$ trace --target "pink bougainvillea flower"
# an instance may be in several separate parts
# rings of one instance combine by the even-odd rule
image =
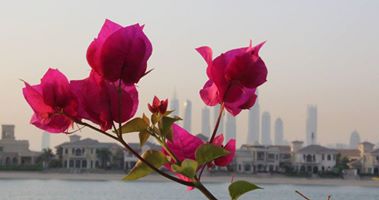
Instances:
[[[89,45],[87,52],[87,60],[90,66],[99,74],[107,80],[112,82],[121,79],[126,84],[133,84],[138,82],[141,77],[145,75],[147,66],[147,62],[152,53],[152,46],[149,40],[143,31],[143,26],[136,24],[130,26],[124,27],[109,20],[106,20],[101,29],[96,39]]]
[[[118,93],[118,83],[113,83],[105,80],[94,71],[91,71],[89,77],[83,80],[71,81],[71,88],[79,100],[80,106],[79,112],[81,117],[91,121],[96,124],[100,125],[102,130],[107,130],[111,128],[113,121],[122,123],[128,120],[134,116],[137,110],[138,104],[138,93],[135,86],[122,84],[121,87],[121,94]],[[119,99],[121,96],[121,120],[119,116]]]
[[[223,147],[226,150],[230,152],[228,155],[215,159],[214,164],[218,166],[226,166],[231,163],[235,155],[236,147],[236,140],[234,139],[230,139],[224,147],[223,144],[224,138],[222,134],[221,134],[217,136],[216,136],[213,142],[215,145]]]
[[[152,104],[148,104],[148,109],[153,113],[158,113],[158,112],[162,114],[164,114],[167,110],[168,103],[168,99],[162,100],[161,100],[155,96],[154,97]]]
[[[254,105],[257,97],[255,93],[257,87],[261,85],[266,81],[267,75],[267,69],[265,64],[258,54],[260,49],[264,43],[262,43],[252,47],[251,43],[248,47],[235,49],[234,49],[224,53],[212,60],[212,48],[205,46],[196,49],[205,60],[208,66],[207,69],[207,75],[209,79],[200,91],[200,95],[205,104],[212,106],[219,104],[224,103],[226,110],[234,116],[240,113],[242,109],[248,109]]]
[[[190,159],[195,160],[195,153],[197,148],[204,143],[201,139],[191,134],[181,127],[176,124],[173,124],[172,127],[173,134],[172,143],[171,141],[167,141],[167,145],[169,149],[173,152],[178,159],[179,161],[183,161],[185,159]]]
[[[176,156],[179,161],[183,161],[185,159],[190,159],[195,160],[195,154],[198,147],[206,143],[199,138],[191,134],[181,127],[175,124],[172,126],[173,132],[173,141],[168,141],[167,144],[168,147],[175,156]],[[227,166],[233,159],[235,155],[236,147],[236,141],[233,139],[229,140],[227,144],[223,146],[224,137],[221,133],[220,135],[216,136],[212,144],[222,147],[226,150],[230,152],[228,155],[218,158],[212,163],[209,166],[215,165],[220,166]],[[187,180],[184,178],[189,178],[182,175],[177,175],[180,179]],[[171,170],[170,164],[166,164],[166,167]],[[161,150],[167,155],[169,154],[163,149]]]
[[[23,89],[23,94],[26,100],[34,111],[31,121],[32,124],[39,128],[52,133],[58,133],[65,132],[72,124],[74,119],[78,119],[77,111],[78,107],[78,102],[74,94],[71,92],[69,82],[65,75],[56,69],[49,69],[42,78],[40,84],[32,86],[25,82],[25,86]]]

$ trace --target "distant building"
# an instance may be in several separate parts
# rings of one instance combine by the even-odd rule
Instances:
[[[186,100],[186,102],[184,104],[184,111],[183,128],[185,129],[189,132],[191,132],[192,118],[192,102],[190,100]]]
[[[358,148],[358,147],[361,142],[360,136],[358,132],[356,130],[352,132],[350,138],[350,148]]]
[[[201,133],[206,136],[209,137],[210,137],[211,132],[210,127],[210,111],[208,107],[204,107],[202,110],[201,119]]]
[[[255,144],[259,144],[260,139],[259,134],[260,136],[260,107],[258,99],[258,96],[256,102],[254,105],[249,111],[248,114],[248,126],[247,139],[246,144],[254,145]]]
[[[220,105],[218,105],[214,107],[214,111],[212,130],[215,126],[219,115],[220,108]],[[218,133],[224,133],[224,120],[225,110],[224,113],[221,118],[217,132]]]
[[[174,91],[174,94],[170,104],[170,109],[174,112],[171,114],[178,116],[179,116],[179,101],[176,94],[176,91]]]
[[[37,152],[29,150],[29,142],[26,140],[16,140],[15,135],[15,125],[2,125],[2,137],[0,141],[0,166],[18,166],[35,165],[37,158],[42,152]]]
[[[359,169],[359,173],[364,174],[377,175],[378,177],[379,173],[379,147],[378,149],[374,149],[374,144],[373,144],[369,142],[363,142],[359,144],[359,150],[361,154],[361,158],[355,166]]]
[[[270,145],[272,144],[271,137],[271,118],[269,112],[263,112],[262,117],[262,127],[261,131],[262,135],[262,142],[260,142],[264,145]]]
[[[281,167],[291,162],[291,157],[290,146],[274,145],[270,145],[266,146],[262,145],[242,145],[241,148],[237,151],[235,161],[236,159],[236,171],[239,173],[246,173],[269,172],[283,172],[285,169]]]
[[[122,168],[123,162],[122,160],[123,156],[123,151],[122,147],[115,143],[108,143],[100,142],[96,140],[88,138],[80,140],[81,137],[77,135],[70,135],[70,141],[56,146],[58,156],[62,163],[62,168],[73,169],[95,169],[99,168],[110,167],[112,164],[118,164],[118,168]],[[116,163],[114,159],[118,156],[120,160]],[[109,155],[105,155],[107,159],[101,157],[103,153]]]
[[[306,144],[308,145],[317,144],[317,106],[313,105],[308,105],[307,111],[306,128]]]
[[[299,145],[300,143],[297,141],[292,144],[297,147],[293,147],[294,150],[293,155],[293,161],[292,166],[293,164],[295,172],[306,173],[312,173],[316,174],[320,172],[332,171],[336,163],[337,153],[338,153],[335,149],[331,149],[318,145],[309,145],[300,149]]]
[[[45,149],[49,149],[50,147],[50,134],[46,132],[43,132],[42,135],[41,147],[41,151]]]
[[[155,144],[148,142],[143,146],[141,147],[139,143],[129,143],[129,146],[141,155],[141,154],[150,149],[156,150],[159,151],[161,150],[161,147]],[[132,169],[135,165],[139,159],[130,152],[125,150],[124,153],[124,170],[128,171]]]
[[[275,139],[274,141],[275,145],[284,145],[284,133],[283,122],[281,118],[277,118],[275,121]]]
[[[227,113],[226,116],[226,126],[225,137],[226,141],[230,140],[231,139],[236,139],[237,126],[236,125],[236,117],[232,116],[231,114]]]

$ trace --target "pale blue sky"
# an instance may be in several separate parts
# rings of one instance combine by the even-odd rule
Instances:
[[[230,49],[247,45],[250,39],[255,43],[266,40],[266,45],[262,48],[261,55],[269,69],[268,81],[260,90],[261,111],[269,111],[273,119],[280,116],[284,120],[285,136],[288,140],[304,139],[306,108],[306,104],[317,104],[319,116],[319,137],[320,143],[347,142],[352,131],[356,128],[363,139],[379,143],[379,1],[370,0],[349,1],[345,0],[305,1],[206,1],[174,1],[93,1],[1,1],[0,14],[0,91],[2,95],[0,107],[0,124],[9,123],[16,123],[16,137],[20,139],[29,139],[33,149],[39,149],[41,139],[40,130],[27,124],[32,113],[21,95],[22,83],[17,79],[21,78],[33,83],[37,83],[48,67],[56,67],[73,79],[85,78],[90,69],[84,56],[88,45],[97,34],[106,17],[123,25],[133,24],[137,22],[145,24],[145,31],[152,43],[154,49],[149,64],[155,71],[139,82],[141,106],[138,113],[145,111],[145,105],[154,95],[171,98],[175,87],[181,100],[192,99],[194,108],[193,129],[195,133],[200,131],[199,120],[202,103],[197,93],[206,80],[204,60],[193,49],[202,45],[210,45],[216,54]],[[246,139],[247,114],[245,110],[238,118],[238,138],[239,144]],[[64,135],[51,136],[53,146],[67,139]],[[83,136],[101,139],[106,139],[84,130]]]

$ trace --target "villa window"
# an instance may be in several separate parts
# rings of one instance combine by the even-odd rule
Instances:
[[[327,156],[327,160],[330,161],[331,159],[331,155],[329,153]]]
[[[82,168],[87,168],[87,160],[82,160]]]
[[[379,161],[379,156],[378,157],[377,155],[376,160]]]
[[[74,167],[74,162],[75,161],[71,160],[69,162],[69,167],[72,168]]]
[[[65,154],[68,154],[68,149],[66,147],[64,150]]]

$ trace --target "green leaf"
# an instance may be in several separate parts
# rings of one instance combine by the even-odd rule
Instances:
[[[167,111],[162,115],[167,116],[169,115],[173,112],[175,111]]]
[[[182,120],[178,117],[173,117],[175,118],[165,116],[164,115],[162,119],[161,130],[161,134],[165,137],[171,141],[172,141],[172,125],[177,121]]]
[[[145,131],[148,127],[149,126],[145,121],[144,119],[140,118],[135,118],[122,125],[121,130],[122,133],[139,132]]]
[[[147,131],[142,131],[139,133],[140,145],[141,146],[143,146],[146,142],[148,139],[150,135]]]
[[[223,148],[222,147],[211,144],[204,144],[197,148],[195,155],[196,159],[197,160],[199,165],[201,165],[212,161],[218,158],[229,154],[229,151],[228,151]]]
[[[151,116],[151,120],[152,124],[156,124],[159,120],[160,122],[160,118],[159,113],[153,113]]]
[[[258,186],[252,183],[246,181],[240,180],[241,181],[236,181],[230,184],[228,190],[229,188],[229,193],[232,200],[236,200],[242,195],[248,192],[258,189],[263,189]]]
[[[143,161],[138,160],[138,161],[131,171],[130,171],[128,175],[123,178],[123,180],[127,181],[132,180],[136,180],[145,176],[149,175],[154,170],[149,167],[149,166],[142,162]],[[162,152],[153,150],[147,150],[147,151],[143,153],[142,157],[147,161],[157,168],[159,168],[164,164],[168,162],[165,155]]]
[[[150,121],[148,117],[143,113],[143,117],[142,118],[146,123],[146,124],[150,125]]]
[[[194,178],[195,174],[196,176],[196,172],[198,165],[199,164],[195,161],[190,159],[186,159],[182,161],[181,166],[177,165],[172,165],[172,167],[174,171],[186,176],[190,178]]]

